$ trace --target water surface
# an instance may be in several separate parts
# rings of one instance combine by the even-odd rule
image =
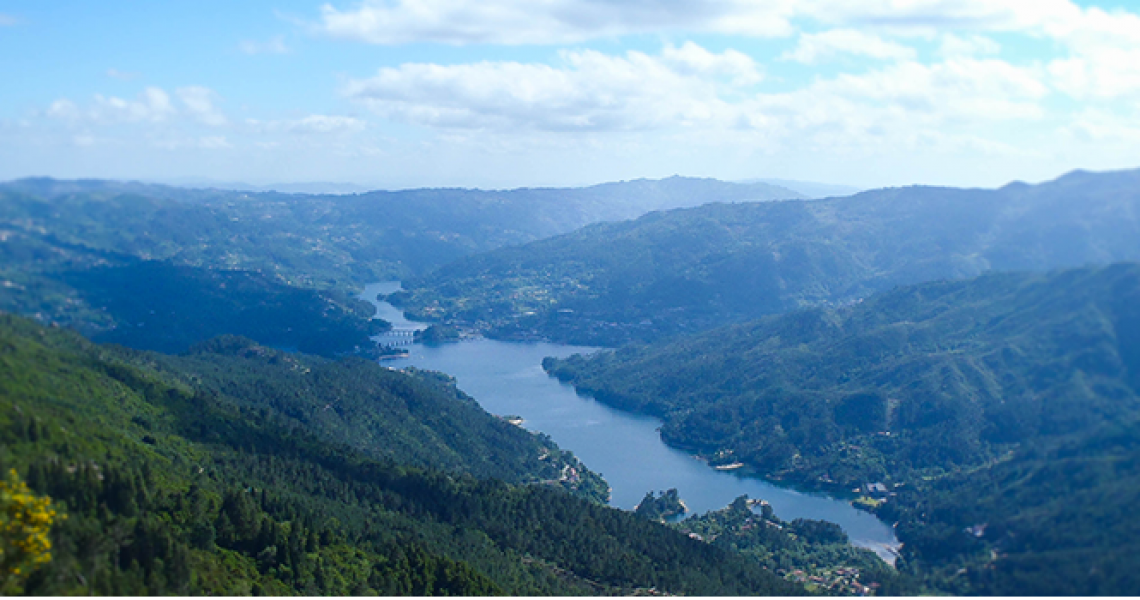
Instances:
[[[501,415],[519,415],[525,419],[524,427],[550,435],[562,448],[573,452],[591,469],[602,474],[612,487],[611,505],[632,510],[647,492],[676,488],[690,510],[699,513],[722,508],[741,495],[767,500],[781,519],[790,520],[800,517],[838,522],[856,545],[872,549],[893,562],[890,550],[899,544],[890,527],[866,512],[856,510],[847,501],[822,494],[801,492],[729,471],[717,471],[686,453],[666,446],[659,437],[657,419],[616,410],[587,397],[579,396],[573,388],[547,375],[540,366],[546,356],[564,357],[597,349],[541,342],[506,342],[482,339],[433,346],[410,344],[408,358],[384,361],[385,365],[398,369],[409,365],[440,371],[456,377],[460,388],[475,398],[488,412]],[[401,329],[422,328],[423,324],[410,322],[392,305],[375,301],[376,293],[390,293],[399,289],[399,282],[369,285],[362,297],[377,304],[379,316]]]

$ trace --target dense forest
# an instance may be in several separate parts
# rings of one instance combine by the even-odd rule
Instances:
[[[328,428],[306,428],[300,399],[276,405],[252,393],[263,366],[306,369],[329,385],[354,375],[316,372],[321,359],[276,354],[237,338],[222,339],[181,358],[91,344],[74,333],[4,314],[0,319],[0,467],[9,476],[0,488],[0,502],[25,525],[11,541],[22,553],[5,553],[4,593],[149,595],[352,594],[599,594],[661,591],[688,594],[797,594],[803,588],[778,578],[755,562],[668,528],[542,484],[518,485],[464,474],[497,462],[489,456],[450,472],[401,464],[332,440]],[[386,392],[413,406],[426,394],[463,412],[470,405],[430,374],[386,374]],[[448,452],[429,443],[422,452]],[[50,546],[33,542],[50,534]],[[344,369],[364,368],[349,361]]]
[[[199,342],[221,334],[240,334],[268,344],[328,355],[355,352],[367,355],[375,351],[369,336],[383,330],[387,323],[369,320],[375,309],[368,303],[335,290],[318,290],[295,287],[255,271],[202,268],[177,264],[167,260],[144,260],[117,252],[93,249],[90,245],[62,242],[53,234],[36,231],[0,230],[0,309],[73,328],[98,341],[116,342],[138,348],[170,352],[182,351]]]
[[[1140,523],[1128,510],[1138,483],[1135,470],[1140,414],[1140,264],[1124,264],[1040,274],[994,274],[967,281],[939,282],[898,288],[842,309],[810,309],[651,345],[545,362],[548,371],[608,404],[663,417],[662,437],[669,443],[700,453],[714,463],[741,461],[760,474],[832,489],[864,488],[863,504],[897,525],[907,571],[922,576],[936,589],[968,593],[1128,593],[1135,588],[1131,540]]]
[[[597,224],[569,234],[458,260],[427,275],[405,282],[409,292],[392,298],[419,318],[467,325],[499,338],[545,338],[586,345],[617,345],[630,341],[646,341],[810,306],[839,306],[900,284],[971,277],[992,270],[1044,270],[1140,258],[1140,170],[1109,173],[1075,172],[1043,185],[1011,184],[995,190],[916,187],[876,190],[830,200],[711,205],[646,215],[634,221]]]

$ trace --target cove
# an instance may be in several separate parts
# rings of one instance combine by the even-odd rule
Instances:
[[[409,357],[383,361],[390,368],[414,367],[444,372],[456,378],[460,388],[478,401],[489,413],[524,417],[524,427],[547,434],[564,449],[576,454],[589,468],[603,475],[612,487],[611,506],[632,510],[647,492],[676,488],[693,514],[722,508],[741,495],[767,500],[781,519],[810,518],[835,522],[845,530],[854,545],[871,549],[892,563],[898,542],[891,527],[870,514],[856,509],[845,500],[818,493],[803,492],[728,471],[717,471],[683,451],[668,447],[660,440],[658,419],[623,412],[577,394],[573,388],[544,373],[540,364],[546,356],[564,357],[577,353],[588,353],[597,349],[542,342],[505,342],[482,338],[433,346],[409,344]],[[402,312],[386,302],[378,302],[375,296],[399,291],[399,281],[368,285],[360,297],[377,305],[376,317],[390,321],[396,329],[422,329],[426,325],[406,320]],[[375,338],[380,343],[393,341],[382,336]]]

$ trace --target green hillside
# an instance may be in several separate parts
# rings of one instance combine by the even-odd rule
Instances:
[[[723,452],[768,474],[837,484],[844,487],[884,478],[909,479],[916,473],[979,464],[1024,441],[1081,432],[1140,413],[1140,399],[1135,390],[1140,365],[1140,264],[1120,264],[1110,267],[1061,272],[1048,275],[1000,274],[965,281],[929,283],[881,293],[844,310],[811,309],[656,344],[544,362],[550,373],[611,405],[664,418],[663,436],[668,442],[708,454]]]
[[[290,284],[321,289],[351,289],[370,282],[411,276],[472,253],[561,234],[593,222],[634,218],[648,211],[698,205],[715,201],[758,201],[801,197],[790,190],[762,183],[734,184],[712,179],[677,178],[612,183],[583,188],[543,188],[494,191],[459,189],[423,189],[343,195],[259,193],[218,190],[200,190],[114,181],[27,179],[0,184],[0,230],[28,233],[47,232],[58,242],[150,260],[167,260],[184,265],[258,271]]]
[[[275,369],[310,369],[315,380],[351,391],[353,377],[366,377],[363,363],[335,363],[273,352],[235,338],[217,341],[181,358],[92,345],[75,334],[7,315],[0,317],[0,465],[27,481],[34,494],[48,495],[59,514],[51,524],[51,560],[30,573],[4,573],[5,593],[149,595],[156,594],[290,595],[379,594],[606,594],[650,589],[687,594],[792,594],[799,591],[753,563],[660,526],[540,484],[523,486],[399,464],[352,447],[351,440],[365,431],[411,427],[405,439],[435,436],[416,451],[393,448],[398,460],[409,454],[464,454],[440,423],[414,423],[419,403],[470,413],[470,403],[431,381],[435,378],[384,373],[367,385],[380,385],[377,403],[395,421],[402,400],[412,421],[371,423],[342,434],[334,434],[335,418],[309,429],[304,407],[323,401],[295,380],[279,382],[279,392],[296,383],[295,398],[274,403],[254,393],[259,377]],[[505,468],[494,457],[477,456],[458,469]],[[489,442],[512,435],[489,427],[482,438]],[[334,435],[351,443],[332,443]]]
[[[1131,593],[1136,567],[1133,536],[1140,524],[1131,511],[1140,482],[1137,449],[1140,414],[1140,265],[1132,263],[1035,275],[1008,274],[898,288],[838,310],[811,309],[656,344],[544,362],[548,371],[609,405],[662,417],[664,440],[719,462],[743,462],[756,473],[827,488],[846,489],[880,481],[898,496],[866,502],[889,522],[899,521],[898,534],[904,545],[904,565],[936,589],[966,593]]]
[[[266,344],[328,355],[371,350],[371,307],[353,297],[367,283],[417,274],[472,253],[562,233],[591,222],[635,217],[648,211],[726,199],[745,201],[798,197],[794,192],[763,184],[734,184],[712,180],[673,178],[667,180],[623,182],[576,189],[525,189],[505,191],[433,189],[346,195],[309,195],[186,189],[116,181],[28,179],[0,184],[0,309],[75,328],[94,339],[165,352],[178,352],[215,335],[240,334]]]
[[[898,536],[904,541],[902,570],[920,575],[929,587],[953,593],[1016,596],[1054,596],[1131,595],[1140,585],[1140,522],[1135,511],[1140,495],[1140,422],[1131,418],[1122,423],[1106,425],[1091,433],[1071,436],[1067,439],[1027,442],[1003,460],[981,468],[959,471],[900,489],[898,497],[877,510],[883,518],[898,523]]]
[[[650,214],[630,222],[597,224],[563,236],[465,258],[405,284],[410,293],[395,297],[410,313],[426,319],[464,324],[500,338],[545,338],[589,345],[611,345],[696,331],[805,307],[842,305],[900,284],[971,277],[992,270],[1044,270],[1140,258],[1140,170],[1098,174],[1077,172],[1041,185],[1012,184],[996,190],[913,187],[877,190],[830,200],[715,205]]]

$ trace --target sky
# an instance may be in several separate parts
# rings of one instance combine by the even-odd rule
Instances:
[[[676,175],[730,179],[785,178],[870,188],[914,184],[993,187],[1015,180],[1040,182],[1074,169],[1107,170],[1140,166],[1140,1],[1000,0],[401,0],[85,1],[0,0],[0,180],[31,176],[115,178],[171,182],[350,182],[375,188],[569,186]]]

